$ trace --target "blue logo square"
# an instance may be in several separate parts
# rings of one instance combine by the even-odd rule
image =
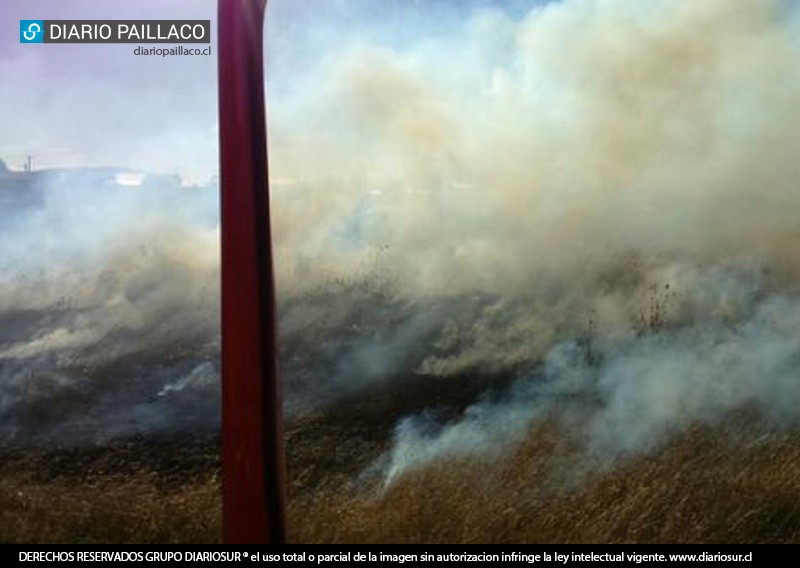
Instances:
[[[44,39],[45,31],[43,20],[20,20],[20,43],[43,43]]]

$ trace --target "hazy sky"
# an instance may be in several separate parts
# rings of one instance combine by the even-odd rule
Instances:
[[[6,29],[0,38],[0,72],[4,78],[0,96],[0,155],[12,166],[19,164],[27,153],[34,154],[34,166],[71,165],[118,165],[197,175],[207,175],[216,170],[216,94],[215,90],[216,56],[159,58],[135,56],[133,44],[91,45],[19,44],[19,19],[208,19],[214,17],[214,0],[144,0],[133,2],[98,0],[5,0],[1,22]]]
[[[135,56],[135,44],[88,45],[20,44],[18,40],[19,19],[215,19],[216,0],[3,0],[1,20],[5,31],[0,36],[0,73],[4,79],[0,97],[0,154],[12,167],[19,167],[29,153],[34,155],[34,167],[89,165],[114,165],[173,173],[197,180],[217,173],[216,34],[212,34],[213,55],[184,57]],[[267,32],[270,82],[276,98],[290,96],[294,89],[311,89],[322,59],[334,57],[351,42],[366,38],[379,44],[396,45],[460,25],[465,12],[485,8],[501,8],[511,14],[522,14],[538,2],[517,0],[415,0],[270,0]]]

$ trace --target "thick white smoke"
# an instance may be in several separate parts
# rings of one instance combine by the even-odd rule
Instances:
[[[271,2],[267,40],[272,196],[287,398],[290,408],[329,402],[369,388],[397,387],[410,377],[428,377],[458,393],[466,375],[505,378],[460,418],[438,423],[436,410],[400,421],[387,459],[389,480],[441,456],[496,452],[522,438],[537,418],[565,405],[582,412],[581,430],[590,450],[608,454],[651,448],[693,422],[713,422],[738,407],[753,407],[783,426],[794,424],[797,393],[797,260],[800,99],[798,3],[775,0],[566,0],[550,2],[386,3],[387,19],[367,1],[287,3]],[[200,200],[103,188],[87,198],[84,188],[55,183],[44,209],[2,221],[0,304],[9,331],[0,338],[0,412],[15,432],[54,419],[40,407],[59,407],[66,425],[92,400],[93,416],[113,425],[125,406],[128,431],[174,426],[176,415],[216,419],[215,379],[218,343],[217,242],[214,187]],[[419,408],[449,403],[422,399]]]
[[[455,378],[467,372],[507,372],[523,376],[510,391],[470,407],[462,419],[442,425],[424,415],[400,422],[387,476],[394,478],[407,467],[451,454],[486,453],[521,439],[534,419],[566,397],[588,413],[582,427],[591,450],[616,453],[649,448],[695,422],[712,422],[739,408],[753,408],[782,425],[795,423],[798,392],[797,255],[799,192],[800,62],[797,2],[742,0],[679,1],[565,0],[536,6],[522,18],[488,8],[414,42],[401,38],[355,40],[326,61],[316,88],[273,109],[274,163],[282,178],[295,180],[278,218],[279,250],[284,285],[297,289],[313,281],[295,262],[313,258],[316,274],[349,275],[371,247],[386,246],[381,262],[391,273],[399,297],[460,297],[464,312],[448,315],[431,340],[415,372]],[[317,204],[300,220],[307,198]]]
[[[67,170],[16,176],[24,181],[24,191],[38,200],[8,200],[0,216],[0,410],[3,440],[55,439],[86,443],[122,435],[171,429],[183,421],[217,423],[218,382],[214,371],[212,383],[197,379],[216,366],[218,347],[218,237],[215,186],[183,188],[176,179],[132,174],[142,185],[128,186],[117,183],[127,174],[113,170]],[[167,386],[173,382],[198,385],[203,396],[186,396]]]
[[[316,88],[277,98],[271,108],[273,167],[276,177],[296,183],[278,194],[277,226],[285,286],[302,286],[307,278],[291,279],[297,258],[315,258],[317,272],[348,274],[367,245],[390,244],[385,259],[407,290],[434,293],[485,291],[512,293],[528,290],[542,273],[598,272],[611,256],[633,250],[647,255],[669,255],[700,260],[749,255],[785,262],[795,235],[794,212],[799,202],[792,181],[798,175],[796,125],[800,95],[796,34],[790,17],[792,4],[776,1],[647,2],[568,0],[541,5],[519,20],[490,10],[473,14],[458,27],[398,45],[371,40],[332,51]]]
[[[579,339],[562,342],[551,349],[542,362],[499,393],[475,402],[456,420],[441,424],[423,414],[406,419],[396,426],[393,449],[385,459],[388,483],[410,468],[419,467],[441,458],[497,455],[525,439],[536,421],[563,415],[572,416],[565,423],[580,430],[588,453],[601,460],[612,456],[655,449],[672,435],[699,424],[718,425],[734,411],[755,411],[775,427],[795,427],[798,423],[797,405],[800,401],[800,298],[773,290],[761,270],[688,267],[673,265],[664,275],[672,292],[653,292],[649,303],[629,320],[630,328],[605,334],[596,326]],[[598,305],[609,300],[599,296]]]

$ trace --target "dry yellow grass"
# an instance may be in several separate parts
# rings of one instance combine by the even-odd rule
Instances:
[[[749,434],[734,433],[728,428],[696,428],[654,453],[589,466],[576,447],[567,445],[558,429],[540,426],[515,453],[492,463],[475,460],[448,461],[407,475],[387,491],[345,483],[359,456],[319,462],[320,456],[347,441],[328,430],[328,436],[306,436],[303,447],[290,447],[291,489],[289,515],[292,542],[528,542],[535,543],[678,542],[800,542],[800,434],[751,429]],[[197,469],[184,479],[164,479],[163,472],[129,471],[118,476],[102,473],[87,477],[55,475],[46,480],[8,466],[0,475],[0,540],[4,542],[217,542],[220,537],[220,497],[217,465],[209,462],[204,472]]]
[[[6,476],[0,479],[0,541],[22,543],[192,543],[217,542],[221,535],[219,482],[215,478],[203,483],[188,483],[172,490],[161,489],[151,475],[131,475],[126,479],[111,479],[83,484],[77,481],[38,483],[15,476]]]
[[[218,542],[221,536],[221,509],[218,448],[218,440],[208,437],[187,437],[178,439],[117,442],[104,447],[6,449],[0,455],[0,542],[33,543],[177,543]]]
[[[717,431],[696,429],[653,455],[636,457],[588,470],[556,441],[552,429],[535,431],[529,441],[504,463],[448,462],[408,475],[382,496],[353,495],[341,490],[295,499],[291,504],[294,540],[308,542],[360,542],[543,543],[710,542],[800,542],[800,436],[772,434],[765,437],[747,437],[734,441]]]

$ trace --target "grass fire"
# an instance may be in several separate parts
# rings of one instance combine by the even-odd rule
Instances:
[[[386,3],[387,17],[365,0],[315,4],[314,11],[276,0],[270,3],[266,31],[270,168],[286,425],[290,542],[509,543],[796,542],[800,541],[800,205],[800,2],[773,0],[585,0]],[[136,185],[118,183],[132,172],[115,168],[13,172],[2,165],[0,185],[27,184],[37,199],[4,200],[0,221],[0,540],[7,542],[207,542],[221,539],[219,429],[219,234],[216,181],[188,186],[175,177],[136,171]]]

